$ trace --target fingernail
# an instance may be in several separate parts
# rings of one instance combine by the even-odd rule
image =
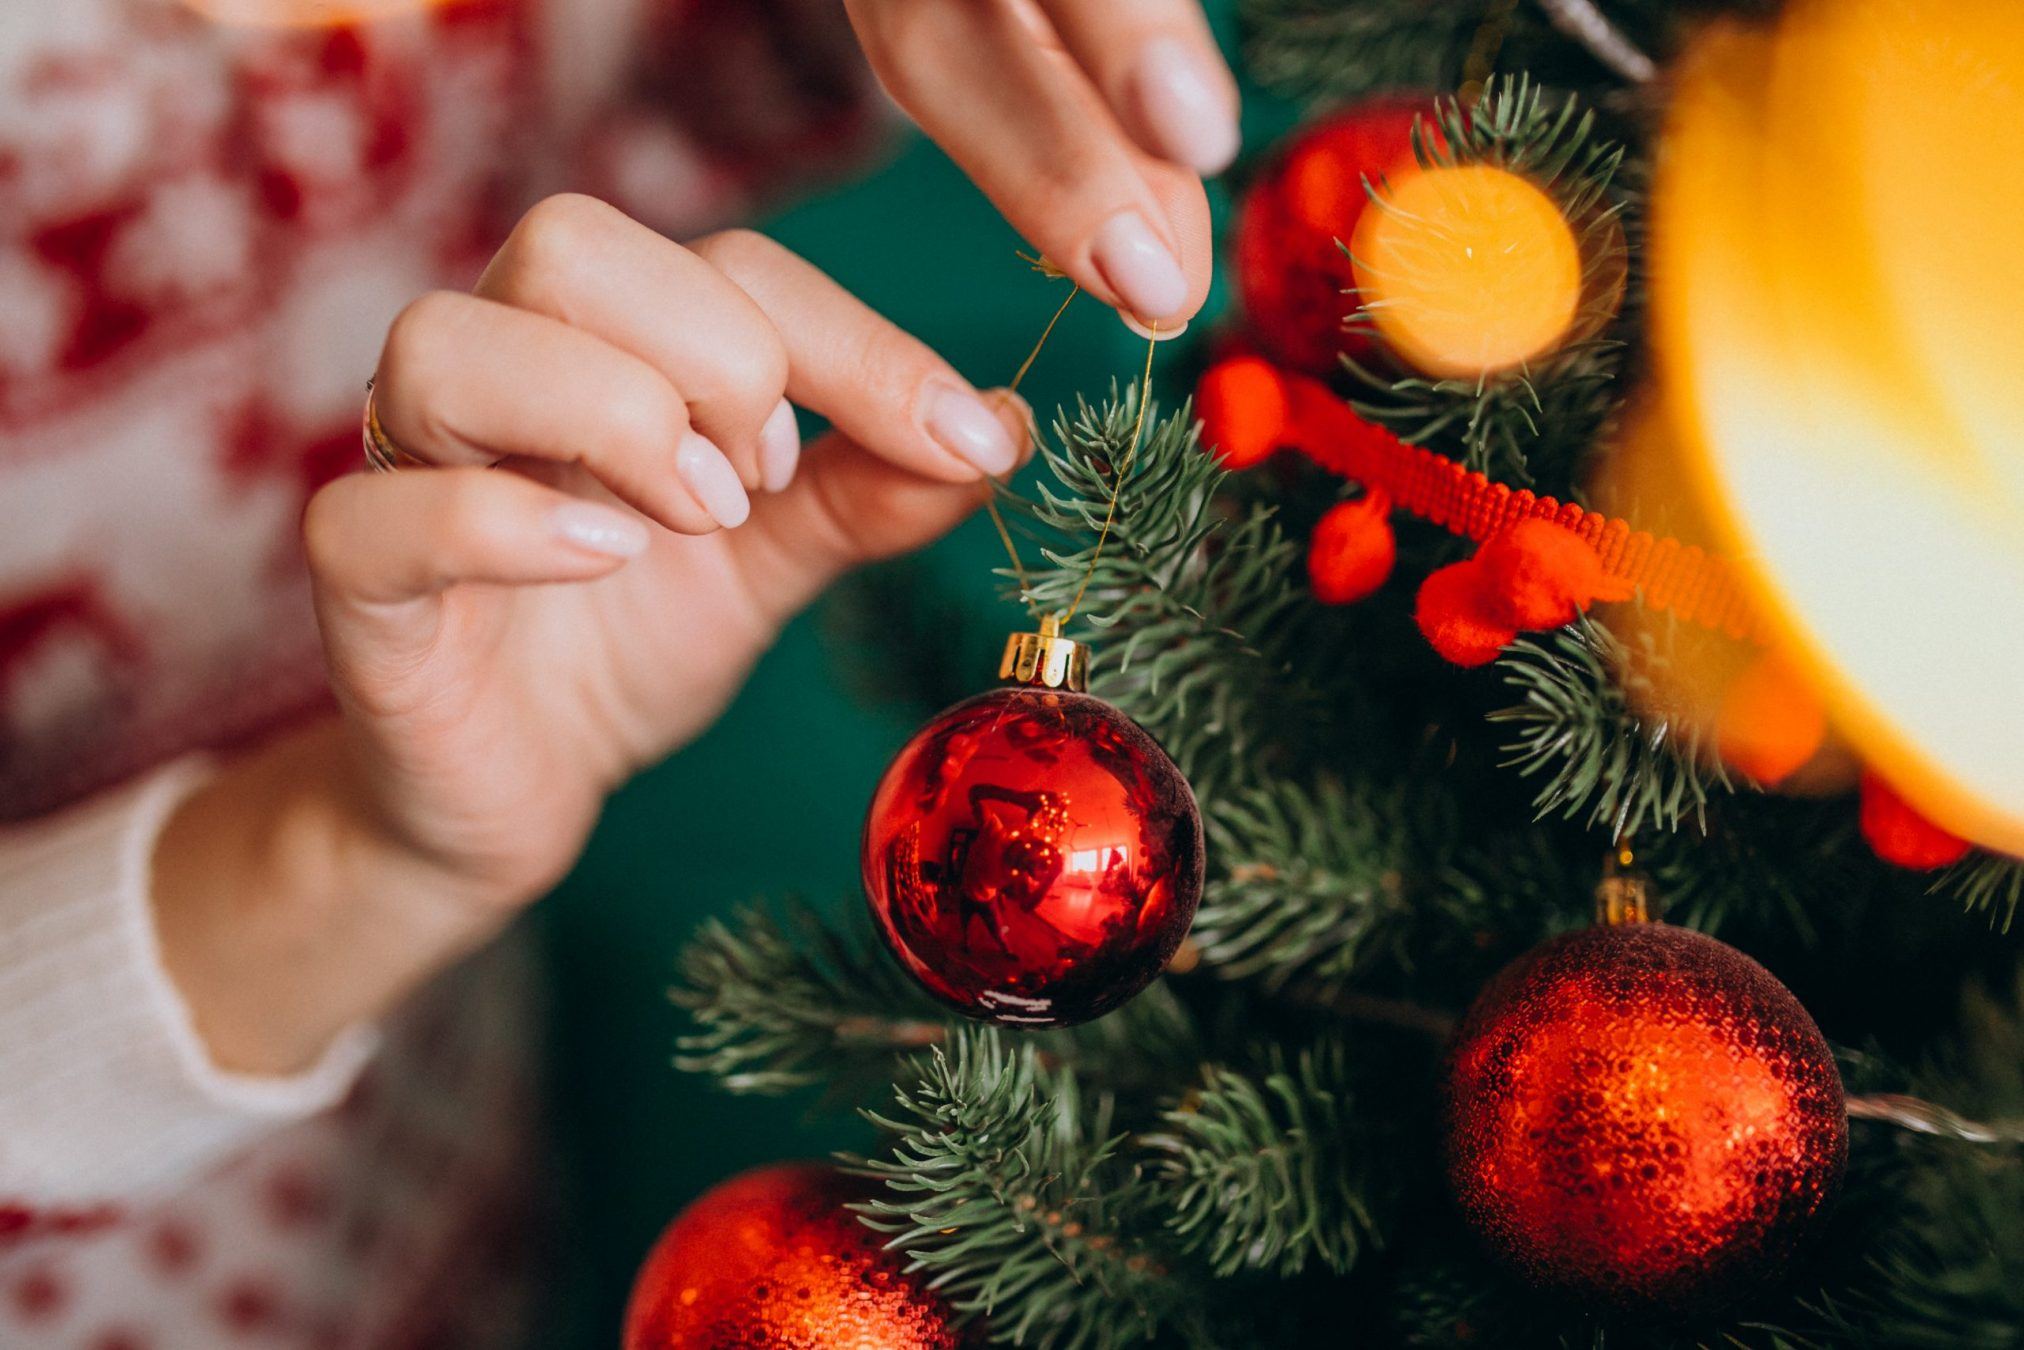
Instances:
[[[1156,319],[1176,312],[1186,303],[1188,284],[1179,264],[1136,210],[1115,214],[1097,231],[1092,248],[1092,260],[1100,275],[1133,313]]]
[[[1164,342],[1179,337],[1188,330],[1189,323],[1185,321],[1176,324],[1162,325],[1156,330],[1148,327],[1132,316],[1127,314],[1118,315],[1126,327],[1138,336],[1160,342]]]
[[[801,448],[801,437],[792,407],[784,398],[768,417],[761,430],[758,440],[758,464],[762,488],[769,493],[776,493],[784,489],[793,479]]]
[[[1015,465],[1024,463],[1031,451],[1035,432],[1033,411],[1030,404],[1017,392],[1005,387],[997,387],[986,392],[982,397],[993,406],[1001,426],[1005,426],[1008,418],[1015,425],[1007,430],[1014,437],[1015,451]]]
[[[630,558],[638,555],[648,547],[649,535],[645,523],[617,509],[589,502],[574,501],[557,505],[549,513],[549,522],[556,535],[573,545],[594,553],[611,557]]]
[[[995,475],[1009,471],[1017,462],[1018,448],[1002,423],[976,393],[945,381],[932,386],[926,401],[924,424],[931,437],[948,452],[985,473]]]
[[[1235,158],[1241,140],[1235,110],[1220,79],[1199,49],[1177,38],[1161,37],[1146,43],[1138,63],[1135,86],[1140,112],[1160,151],[1171,160],[1208,175],[1220,172]]]
[[[750,512],[749,498],[734,468],[720,449],[705,437],[692,431],[684,436],[675,453],[675,466],[678,475],[702,507],[721,527],[734,528],[746,520]]]

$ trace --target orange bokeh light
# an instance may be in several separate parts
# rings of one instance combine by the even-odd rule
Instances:
[[[1387,344],[1416,369],[1440,377],[1471,377],[1511,369],[1559,347],[1576,324],[1583,293],[1583,261],[1573,228],[1553,198],[1518,174],[1488,165],[1458,165],[1409,170],[1388,180],[1359,219],[1351,249],[1363,309]]]

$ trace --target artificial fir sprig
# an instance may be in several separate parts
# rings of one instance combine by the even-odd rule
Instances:
[[[1380,1241],[1370,1206],[1372,1156],[1354,1120],[1343,1046],[1332,1040],[1290,1058],[1275,1048],[1256,1076],[1214,1064],[1206,1069],[1201,1087],[1164,1115],[1164,1129],[1139,1141],[1157,1154],[1156,1175],[1170,1186],[1168,1227],[1188,1250],[1207,1260],[1221,1277],[1247,1271],[1292,1276],[1315,1264],[1339,1273],[1349,1271],[1365,1248]]]
[[[2008,933],[2024,900],[2024,859],[1977,851],[1946,870],[1933,884],[1932,891],[1956,897],[1970,912],[1986,912],[1992,927]]]
[[[1310,692],[1289,676],[1302,600],[1296,581],[1299,551],[1263,504],[1229,515],[1216,496],[1226,471],[1198,442],[1198,428],[1188,404],[1163,417],[1150,408],[1139,449],[1130,453],[1138,424],[1138,389],[1058,415],[1042,455],[1050,478],[1033,498],[1009,502],[1028,535],[1040,540],[1045,563],[1027,566],[1025,596],[1038,610],[1063,612],[1080,593],[1081,636],[1098,644],[1091,691],[1115,702],[1155,735],[1205,798],[1222,784],[1264,770],[1281,719],[1316,712]],[[1114,492],[1117,507],[1099,557],[1098,539]]]
[[[1397,948],[1413,911],[1407,883],[1407,831],[1395,813],[1396,794],[1353,788],[1326,777],[1309,789],[1293,781],[1265,784],[1226,794],[1205,813],[1205,827],[1215,862],[1192,933],[1206,969],[1222,978],[1256,980],[1270,991],[1298,982],[1329,988],[1341,986],[1379,947]]]
[[[964,1028],[930,1054],[916,1082],[898,1089],[896,1110],[869,1117],[893,1137],[887,1157],[852,1159],[852,1169],[883,1182],[888,1195],[863,1206],[869,1222],[962,1311],[988,1315],[995,1340],[1044,1350],[1118,1350],[1146,1341],[1185,1304],[1187,1289],[1132,1233],[1136,1211],[1152,1202],[1141,1176],[1117,1157],[1122,1138],[1112,1129],[1110,1103],[1100,1095],[1086,1099],[1073,1070],[1045,1068],[1033,1041],[1014,1043],[994,1029]]]
[[[1652,675],[1654,664],[1665,660],[1657,639],[1645,631],[1635,652],[1605,626],[1585,616],[1542,640],[1523,638],[1512,645],[1496,666],[1523,701],[1491,714],[1491,721],[1516,729],[1506,746],[1508,766],[1539,781],[1534,803],[1541,816],[1556,814],[1608,831],[1612,839],[1651,828],[1671,831],[1690,820],[1703,825],[1710,794],[1731,790],[1730,781],[1699,719],[1667,715]]]
[[[756,1094],[782,1093],[820,1082],[888,1081],[899,1057],[942,1039],[946,1014],[925,998],[875,942],[862,923],[850,929],[826,922],[805,906],[791,903],[777,911],[749,907],[726,920],[708,919],[683,951],[672,1000],[690,1014],[697,1029],[678,1040],[677,1067],[710,1074],[731,1092]]]

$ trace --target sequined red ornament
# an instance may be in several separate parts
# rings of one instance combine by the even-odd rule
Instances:
[[[1203,885],[1204,851],[1199,809],[1184,777],[1152,737],[1109,703],[1072,688],[1080,646],[1045,632],[1015,636],[1007,655],[1008,673],[1030,682],[986,692],[942,712],[910,740],[885,771],[868,813],[862,844],[863,880],[876,927],[904,967],[933,995],[967,1016],[1027,1026],[1066,1026],[1095,1018],[1129,1000],[1160,973],[1190,927]]]
[[[1367,355],[1373,345],[1369,336],[1344,330],[1344,319],[1354,309],[1352,264],[1343,250],[1367,204],[1366,179],[1374,183],[1413,161],[1410,137],[1416,112],[1427,110],[1424,104],[1380,100],[1322,118],[1289,140],[1277,159],[1256,179],[1245,200],[1236,235],[1236,275],[1249,335],[1275,360],[1315,375],[1336,372],[1338,354]]]
[[[1827,1044],[1797,999],[1756,962],[1712,938],[1660,923],[1626,922],[1556,938],[1513,963],[1484,990],[1456,1035],[1444,1076],[1444,1128],[1448,1177],[1464,1215],[1498,1256],[1538,1286],[1590,1305],[1639,1316],[1683,1315],[1719,1306],[1780,1272],[1837,1193],[1847,1154],[1843,1088]]]
[[[683,1211],[660,1236],[636,1279],[626,1317],[623,1350],[971,1350],[986,1343],[981,1331],[961,1326],[947,1303],[904,1270],[905,1257],[883,1250],[884,1239],[845,1207],[870,1195],[871,1185],[819,1164],[791,1164],[756,1169],[716,1186]]]

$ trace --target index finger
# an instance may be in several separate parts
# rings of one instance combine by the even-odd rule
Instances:
[[[1215,43],[1197,0],[1036,0],[1064,46],[1090,78],[1121,123],[1145,151],[1206,176],[1222,172],[1235,157],[1240,144],[1237,85]]]
[[[1008,472],[1016,465],[1020,447],[989,403],[937,353],[856,298],[813,265],[761,234],[735,229],[695,242],[691,247],[744,290],[776,328],[788,354],[787,396],[795,403],[822,414],[853,441],[883,459],[931,479],[961,483]]]

